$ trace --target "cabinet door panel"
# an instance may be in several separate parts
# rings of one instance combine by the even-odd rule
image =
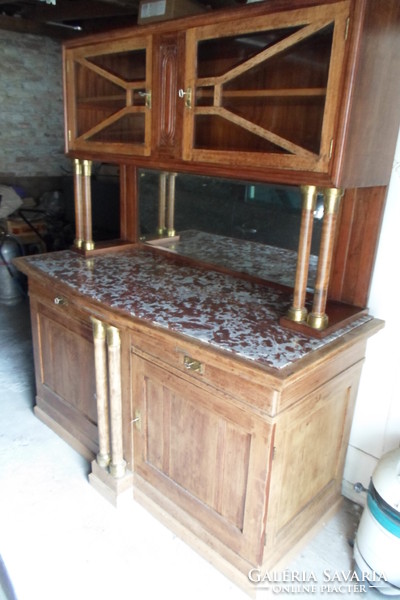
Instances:
[[[142,414],[141,431],[135,430],[135,469],[141,476],[187,512],[213,534],[243,557],[255,563],[261,559],[264,541],[264,519],[269,469],[271,428],[265,423],[240,409],[184,380],[138,357],[133,357],[132,362],[132,372],[134,380],[133,403],[139,407]]]
[[[192,106],[185,111],[186,143],[185,158],[203,161],[232,163],[239,158],[246,164],[327,171],[337,109],[344,54],[346,21],[348,14],[348,2],[332,5],[288,12],[232,24],[221,29],[213,25],[191,30],[187,33],[187,47],[194,48],[195,66],[188,61],[186,87],[192,90]]]
[[[66,52],[66,90],[68,133],[70,148],[109,152],[114,151],[134,153],[138,155],[148,155],[150,151],[151,127],[151,37],[140,37],[132,40],[84,47]]]
[[[75,408],[93,422],[96,423],[97,419],[96,405],[93,398],[94,382],[94,370],[93,347],[91,340],[84,337],[82,333],[65,326],[45,314],[39,314],[38,319],[41,344],[41,361],[42,383]],[[80,376],[81,372],[85,376]]]
[[[97,451],[97,411],[95,391],[95,379],[94,354],[91,327],[82,314],[75,314],[68,305],[54,309],[39,301],[31,295],[33,336],[34,341],[37,400],[38,407],[73,437],[78,443],[77,447],[81,452],[82,445],[89,450],[89,454]]]

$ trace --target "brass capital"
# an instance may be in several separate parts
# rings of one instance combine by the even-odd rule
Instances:
[[[106,326],[103,322],[96,318],[92,316],[90,318],[92,323],[93,333],[94,338],[100,340],[105,340],[106,336]]]
[[[89,177],[91,176],[92,162],[92,161],[87,160],[83,160],[83,172],[84,176]]]
[[[108,326],[107,329],[107,345],[110,347],[119,347],[121,342],[120,341],[120,334],[119,329],[113,326]]]
[[[74,171],[76,175],[82,175],[82,164],[80,160],[78,159],[74,159]]]
[[[337,188],[326,188],[324,191],[324,208],[325,214],[336,214],[338,211],[341,199],[344,193],[344,190]]]
[[[300,187],[302,198],[302,209],[309,211],[314,211],[316,207],[317,190],[317,186],[308,185],[304,185]]]

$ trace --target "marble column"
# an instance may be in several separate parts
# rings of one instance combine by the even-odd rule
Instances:
[[[302,204],[302,213],[299,240],[296,273],[292,307],[288,311],[287,317],[293,321],[299,322],[305,321],[307,314],[307,310],[305,307],[305,302],[308,278],[311,245],[313,225],[314,213],[316,205],[317,189],[315,186],[301,186]]]
[[[110,409],[111,441],[111,461],[109,467],[110,473],[113,477],[117,478],[124,477],[126,470],[126,463],[123,457],[123,439],[122,416],[122,401],[121,378],[121,347],[120,332],[116,327],[108,326],[107,331],[108,367],[109,387]]]
[[[312,309],[307,318],[307,323],[313,328],[323,330],[328,324],[328,316],[325,311],[326,307],[329,281],[330,277],[337,219],[340,202],[343,195],[343,190],[336,188],[329,188],[324,190],[324,216],[321,237],[317,271]]]

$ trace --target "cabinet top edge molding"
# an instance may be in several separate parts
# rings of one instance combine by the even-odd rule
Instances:
[[[270,15],[280,12],[292,12],[299,9],[332,4],[341,4],[345,5],[355,1],[353,0],[310,0],[275,0],[271,1],[259,1],[249,5],[209,11],[195,15],[145,24],[131,26],[88,35],[64,41],[62,46],[68,49],[102,41],[112,41],[112,39],[122,39],[127,37],[150,34],[161,34],[171,32],[184,31],[192,27],[200,27],[204,25],[224,23],[239,19]],[[360,0],[361,5],[368,0]]]

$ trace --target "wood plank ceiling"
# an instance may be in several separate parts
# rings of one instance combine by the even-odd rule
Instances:
[[[48,36],[61,39],[69,38],[136,24],[140,0],[56,0],[54,5],[41,0],[0,0],[0,30],[3,29]],[[246,0],[196,0],[210,11],[246,3]]]

